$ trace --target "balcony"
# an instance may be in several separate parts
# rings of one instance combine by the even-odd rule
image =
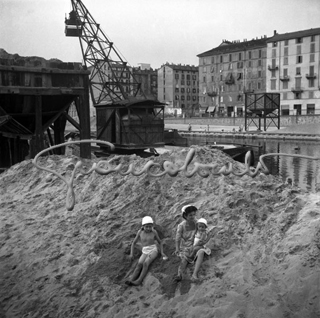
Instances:
[[[226,76],[225,80],[225,84],[228,85],[233,85],[235,82],[233,74],[231,72]]]
[[[283,76],[280,76],[280,80],[284,82],[287,81],[291,80],[289,79],[291,78],[287,75]]]
[[[299,86],[295,87],[293,87],[292,86],[291,91],[295,93],[300,93],[304,91],[304,88]]]
[[[268,65],[268,70],[272,71],[277,70],[278,70],[278,66],[274,65]]]
[[[234,79],[232,78],[227,79],[225,80],[225,84],[229,85],[233,85],[234,83]]]
[[[217,96],[217,92],[213,92],[215,91],[211,92],[209,92],[206,94],[210,97],[214,97]]]
[[[306,77],[309,81],[311,79],[315,79],[316,77],[316,73],[311,73],[313,74],[306,74]]]

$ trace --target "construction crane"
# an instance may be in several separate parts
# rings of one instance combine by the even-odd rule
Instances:
[[[72,10],[69,14],[69,18],[65,18],[65,36],[78,37],[81,48],[84,66],[91,72],[89,78],[90,92],[92,103],[96,110],[97,139],[108,141],[114,144],[116,149],[129,150],[141,150],[149,148],[151,149],[164,145],[164,104],[156,100],[146,98],[144,93],[141,88],[141,83],[137,82],[133,74],[132,69],[122,57],[113,44],[101,29],[81,0],[71,0]]]

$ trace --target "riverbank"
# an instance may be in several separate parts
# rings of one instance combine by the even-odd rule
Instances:
[[[169,117],[165,117],[165,124],[186,124],[208,126],[206,125],[221,126],[233,126],[237,128],[241,126],[245,126],[245,117],[197,117],[187,118]],[[320,125],[320,115],[306,115],[288,116],[280,115],[280,128],[293,126],[294,127],[299,125],[318,124]],[[270,118],[266,118],[266,126],[269,130],[276,125]],[[250,129],[256,129],[256,127],[252,122]],[[261,123],[263,126],[264,120],[263,118]]]
[[[303,140],[320,141],[320,124],[307,124],[285,127],[278,129],[275,127],[271,127],[266,131],[260,131],[254,130],[252,126],[250,131],[243,132],[238,132],[239,127],[234,126],[210,125],[191,125],[192,129],[190,133],[188,130],[189,124],[174,124],[165,122],[165,128],[172,129],[177,129],[182,136],[186,136],[196,134],[210,134],[232,138],[266,139],[269,138],[285,140]]]

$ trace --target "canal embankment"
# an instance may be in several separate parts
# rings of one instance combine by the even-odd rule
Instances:
[[[239,126],[229,125],[215,125],[208,122],[200,124],[188,122],[186,123],[174,123],[171,121],[165,121],[165,127],[178,130],[181,136],[187,137],[197,135],[223,137],[229,139],[269,139],[292,140],[301,140],[320,141],[320,124],[316,123],[293,125],[279,129],[276,127],[270,127],[265,131],[259,131],[251,126],[249,131],[239,131]],[[189,125],[191,125],[191,131],[189,131]]]

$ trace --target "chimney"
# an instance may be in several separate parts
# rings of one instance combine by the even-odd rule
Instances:
[[[277,31],[275,29],[274,32],[274,36],[277,35]]]

